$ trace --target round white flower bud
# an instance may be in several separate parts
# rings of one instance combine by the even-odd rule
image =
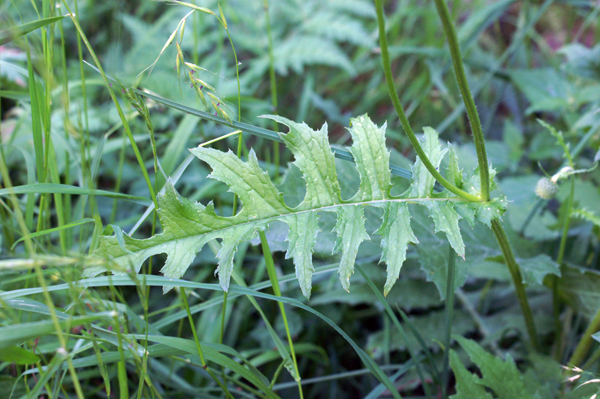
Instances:
[[[544,177],[539,180],[536,187],[535,192],[540,198],[547,199],[551,199],[558,193],[559,187],[555,182],[548,178]]]

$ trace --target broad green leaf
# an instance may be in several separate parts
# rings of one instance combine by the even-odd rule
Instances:
[[[565,46],[560,49],[559,52],[565,55],[567,59],[566,67],[568,71],[589,79],[594,79],[600,81],[600,44],[598,44],[592,48],[589,48],[579,43],[573,43]]]
[[[472,361],[478,366],[481,371],[482,376],[480,383],[493,391],[499,399],[512,399],[516,398],[525,399],[532,399],[526,390],[523,377],[518,370],[514,361],[508,353],[505,361],[487,352],[474,341],[460,336],[454,336],[469,356]]]
[[[481,379],[476,375],[469,372],[461,362],[459,357],[455,351],[451,349],[450,356],[450,362],[456,381],[455,390],[456,388],[456,394],[451,396],[452,399],[492,399],[492,397],[481,384]]]
[[[435,180],[424,165],[418,156],[413,169],[412,187],[411,196],[421,198],[425,198],[430,197],[435,183]],[[423,127],[424,131],[425,139],[422,145],[424,151],[433,166],[438,168],[446,151],[441,149],[439,142],[437,131],[430,127]]]
[[[383,330],[370,334],[367,340],[367,350],[375,357],[382,356],[385,350],[406,350],[411,347],[418,351],[422,350],[421,346],[417,338],[412,334],[408,334],[408,342],[402,338],[401,333],[396,329],[392,329],[389,333],[389,338],[384,337],[387,333]],[[445,327],[445,323],[443,315],[443,311],[433,310],[424,315],[418,315],[410,316],[410,320],[413,326],[419,333],[424,341],[426,346],[430,348],[439,348],[439,343],[444,341]],[[477,329],[472,319],[466,311],[462,310],[458,310],[454,313],[453,332],[457,334],[466,334]],[[400,323],[405,330],[409,330],[408,323],[404,321]],[[386,339],[389,339],[388,344],[386,344]]]
[[[581,268],[567,265],[562,267],[562,276],[558,281],[561,294],[564,295],[565,301],[575,309],[589,319],[593,318],[600,307],[600,297],[598,294],[600,291],[600,272],[594,270]]]
[[[376,232],[382,236],[382,250],[381,261],[385,261],[388,265],[387,270],[387,277],[384,289],[384,295],[387,295],[397,280],[403,263],[406,257],[406,251],[409,243],[419,243],[413,232],[410,225],[410,215],[407,203],[394,202],[386,204],[384,209],[383,222],[381,228]]]
[[[0,328],[0,349],[14,346],[33,338],[56,333],[55,325],[51,319],[42,321],[23,323]],[[60,327],[64,329],[66,325],[76,325],[89,323],[101,319],[110,319],[114,318],[114,312],[103,312],[84,316],[73,317],[69,320],[63,320],[59,321]]]
[[[19,365],[23,365],[36,363],[40,360],[39,356],[32,352],[24,348],[17,346],[9,346],[11,347],[0,348],[0,361],[5,362],[11,363],[15,363]]]
[[[521,272],[523,283],[530,285],[543,285],[543,281],[546,276],[550,274],[553,274],[559,277],[561,276],[560,265],[553,260],[546,254],[539,254],[534,257],[525,259],[517,257],[516,260]],[[487,260],[494,262],[504,263],[504,258],[501,254],[497,256],[488,258]]]
[[[517,258],[517,261],[520,267],[522,274],[524,284],[537,285],[543,285],[543,280],[547,275],[551,274],[561,277],[560,265],[552,259],[547,254],[540,254],[532,258],[524,259]]]

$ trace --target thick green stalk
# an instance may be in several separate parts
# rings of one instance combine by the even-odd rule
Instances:
[[[438,182],[445,188],[451,192],[469,201],[478,202],[482,201],[479,197],[468,193],[456,187],[443,177],[430,162],[421,146],[412,129],[401,104],[396,91],[392,74],[386,35],[384,18],[382,0],[375,0],[379,33],[379,37],[382,61],[389,95],[399,118],[403,128],[417,154],[427,169]]]
[[[481,199],[486,202],[490,200],[489,189],[489,170],[485,145],[485,141],[480,121],[474,100],[469,87],[465,72],[457,36],[446,2],[443,0],[435,0],[436,7],[442,23],[449,47],[456,78],[469,119],[475,145],[479,167],[481,186]]]
[[[447,395],[449,376],[449,353],[451,342],[451,332],[454,306],[455,272],[456,254],[449,244],[449,254],[446,286],[445,319],[446,327],[444,345],[444,355],[442,381],[442,397],[446,399]]]
[[[552,275],[551,279],[553,298],[553,313],[555,321],[555,343],[554,347],[555,353],[555,359],[559,361],[562,356],[562,324],[560,321],[560,306],[561,302],[559,292],[559,281],[558,276]],[[573,209],[573,201],[575,189],[575,180],[572,175],[570,178],[570,190],[569,195],[567,198],[566,209],[564,213],[563,228],[557,258],[557,264],[562,265],[566,248],[567,241],[572,209]],[[585,334],[582,340],[586,340]],[[570,163],[572,167],[572,161]]]
[[[511,275],[519,303],[522,310],[529,336],[533,346],[537,350],[541,349],[537,336],[533,316],[526,294],[518,264],[516,262],[512,248],[505,231],[503,227],[498,219],[493,219],[491,228],[495,235],[501,249],[506,264]]]
[[[591,336],[600,330],[600,308],[594,316],[590,322],[582,337],[567,364],[571,366],[580,366],[582,362],[585,358],[588,353],[591,346],[594,340]]]
[[[273,259],[271,253],[266,236],[264,231],[260,231],[259,234],[260,238],[267,270],[272,286],[274,294],[278,297],[281,297],[281,293]],[[288,341],[296,375],[298,376],[297,384],[298,386],[300,399],[303,399],[303,393],[300,379],[300,375],[297,363],[293,342],[289,328],[284,306],[282,302],[278,302],[279,307],[286,331]]]
[[[436,7],[442,23],[449,45],[453,65],[457,81],[469,119],[473,135],[479,166],[481,186],[481,201],[489,201],[489,173],[485,141],[479,118],[466,76],[456,33],[447,5],[444,0],[435,0]],[[539,343],[531,310],[526,294],[519,268],[506,233],[499,220],[492,220],[492,229],[501,248],[506,263],[509,269],[517,295],[525,320],[529,336],[535,349],[540,350]]]

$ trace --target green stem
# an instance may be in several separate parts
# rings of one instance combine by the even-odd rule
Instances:
[[[479,197],[468,193],[458,188],[445,179],[430,162],[421,146],[412,129],[401,104],[396,91],[392,74],[386,35],[384,18],[382,0],[375,0],[379,33],[379,37],[382,61],[389,95],[399,118],[403,128],[417,154],[427,169],[438,182],[445,188],[456,195],[474,202],[482,202]]]
[[[522,281],[522,277],[511,246],[505,231],[503,227],[498,219],[493,219],[491,228],[495,235],[501,249],[504,259],[512,278],[519,303],[522,310],[529,336],[533,346],[537,350],[541,350],[537,335],[532,312],[526,295],[525,288]]]
[[[555,359],[558,360],[561,358],[563,349],[562,346],[562,325],[560,321],[560,305],[561,303],[559,291],[559,278],[552,274],[551,279],[553,298],[553,312],[556,332],[555,333]],[[566,207],[564,214],[563,226],[557,259],[557,263],[561,266],[564,259],[570,223],[571,214],[573,206],[573,201],[575,189],[575,180],[572,175],[570,178],[570,192],[567,198]]]
[[[583,360],[588,353],[593,341],[592,335],[600,330],[600,308],[591,320],[589,325],[585,331],[582,338],[579,342],[573,354],[569,360],[567,364],[571,366],[580,366]]]
[[[268,39],[269,59],[269,72],[271,95],[271,102],[273,109],[273,113],[277,114],[278,103],[277,94],[277,87],[274,63],[273,44],[269,11],[269,0],[264,0],[264,10],[266,18],[266,26]],[[273,162],[275,166],[275,178],[278,178],[280,161],[279,142],[273,142],[273,154],[274,158]],[[277,128],[277,123],[273,120],[273,127],[275,131]]]
[[[282,297],[273,259],[271,253],[266,236],[263,230],[259,232],[259,233],[267,270],[272,286],[274,293],[277,297]],[[298,366],[294,348],[284,306],[282,302],[278,302],[279,307],[286,331],[288,341],[296,375],[299,377],[297,381],[300,399],[303,399],[303,394]]]
[[[149,190],[152,200],[157,208],[158,206],[155,192],[144,164],[144,162],[138,148],[126,118],[114,93],[106,75],[93,49],[86,36],[74,15],[69,8],[65,1],[63,0],[63,3],[69,12],[71,19],[94,61],[102,77],[110,96],[114,103],[121,120],[123,122],[123,126],[128,137],[137,160]]]
[[[228,398],[234,399],[233,397],[227,388],[222,382],[218,380],[212,371],[208,366],[204,358],[199,339],[198,338],[192,315],[190,310],[185,291],[185,287],[180,287],[181,297],[188,316],[188,318],[197,348],[198,352],[201,362],[202,367],[207,371],[212,378],[219,386],[224,392]]]
[[[442,381],[442,399],[447,397],[448,382],[449,380],[449,354],[451,342],[451,331],[454,306],[455,266],[456,254],[450,245],[449,248],[449,254],[447,275],[446,288],[445,319],[446,326],[444,346],[443,374]]]
[[[481,199],[485,202],[489,201],[490,197],[489,192],[489,170],[485,145],[485,141],[480,121],[472,94],[469,87],[465,72],[457,36],[446,2],[443,0],[435,0],[437,11],[442,23],[448,42],[453,66],[458,84],[468,116],[472,132],[478,160],[481,185]]]

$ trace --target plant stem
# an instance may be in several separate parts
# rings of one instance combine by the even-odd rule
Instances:
[[[268,39],[269,55],[269,76],[270,80],[271,102],[273,108],[273,112],[277,114],[278,101],[277,96],[277,84],[274,63],[273,44],[269,11],[269,0],[264,0],[264,9],[266,20],[266,26]],[[275,166],[275,178],[278,178],[280,161],[279,142],[273,142],[273,154],[274,158],[273,162]],[[277,129],[277,124],[274,120],[272,124],[275,131]]]
[[[375,0],[379,33],[379,37],[382,61],[389,95],[399,118],[403,128],[417,154],[427,169],[438,182],[445,188],[456,195],[474,202],[482,202],[479,197],[468,193],[456,187],[443,177],[430,162],[415,135],[406,116],[395,89],[391,68],[386,36],[382,0]]]
[[[281,293],[277,276],[274,263],[264,230],[259,232],[259,233],[267,270],[272,286],[274,294],[278,297],[281,297]],[[288,341],[296,375],[299,377],[297,381],[300,399],[303,399],[303,393],[300,379],[300,375],[297,363],[293,342],[289,328],[284,306],[282,302],[278,302],[279,307],[286,331]]]
[[[63,3],[69,12],[71,19],[94,61],[102,77],[110,96],[114,103],[126,133],[130,141],[133,150],[145,180],[153,202],[154,202],[156,208],[158,208],[157,198],[141,155],[130,128],[128,122],[114,93],[106,75],[92,47],[77,20],[64,0]]]
[[[592,335],[600,330],[600,308],[594,316],[590,322],[582,337],[567,364],[573,366],[580,366],[586,355],[587,355],[593,341]]]
[[[180,287],[180,290],[182,301],[188,315],[188,318],[197,348],[198,352],[201,362],[202,367],[206,370],[215,382],[219,385],[226,395],[229,398],[233,399],[233,397],[225,385],[220,381],[216,377],[213,372],[209,368],[204,358],[199,339],[198,338],[192,315],[190,310],[185,291],[185,287]]]
[[[466,76],[456,32],[445,0],[435,0],[436,8],[443,25],[444,31],[448,41],[453,66],[456,78],[468,116],[473,136],[479,167],[481,186],[481,197],[482,201],[486,202],[490,200],[489,189],[489,170],[485,145],[485,141],[480,121],[475,104]]]
[[[449,244],[449,254],[446,284],[445,318],[446,328],[445,334],[444,349],[443,371],[442,378],[442,398],[446,398],[447,394],[449,377],[449,353],[451,342],[451,332],[454,306],[455,274],[455,262],[456,254]]]
[[[562,357],[562,325],[560,321],[560,305],[561,303],[559,291],[559,283],[558,276],[552,274],[551,279],[553,298],[553,313],[555,324],[555,343],[554,347],[555,351],[555,359],[558,360]],[[575,181],[574,176],[570,176],[570,190],[568,198],[567,196],[566,209],[564,213],[563,228],[558,253],[556,262],[561,266],[563,261],[566,248],[571,215],[575,188]],[[568,163],[572,165],[572,161]]]
[[[539,351],[541,348],[537,336],[532,312],[526,295],[525,288],[522,281],[522,277],[511,246],[505,231],[503,227],[498,219],[493,219],[491,228],[495,235],[501,249],[506,264],[511,275],[519,303],[522,310],[529,337],[534,348]]]

